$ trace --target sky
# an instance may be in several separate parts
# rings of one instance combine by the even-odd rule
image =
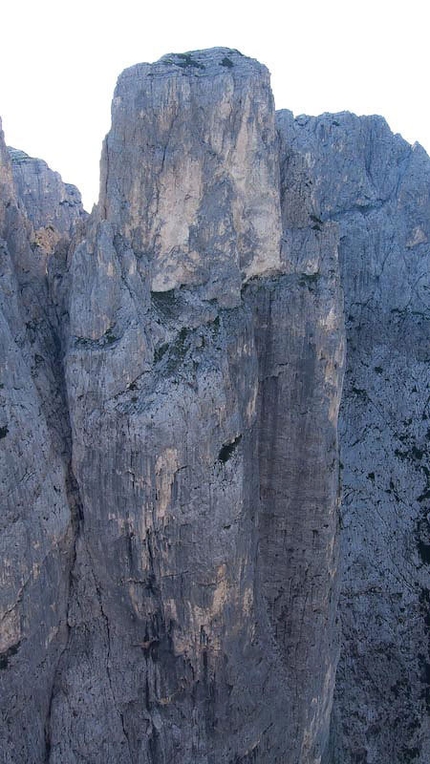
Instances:
[[[271,73],[276,109],[288,108],[298,115],[349,110],[358,114],[383,114],[392,129],[413,144],[417,140],[430,153],[430,100],[428,94],[429,57],[428,28],[425,0],[412,0],[395,4],[386,0],[298,0],[288,1],[218,0],[211,4],[195,0],[115,0],[72,0],[66,3],[56,0],[16,0],[3,5],[0,14],[0,111],[7,144],[41,158],[62,175],[64,181],[78,185],[88,211],[97,200],[101,143],[110,126],[110,104],[117,77],[123,69],[138,62],[153,62],[165,54],[219,46],[235,48],[267,65]]]

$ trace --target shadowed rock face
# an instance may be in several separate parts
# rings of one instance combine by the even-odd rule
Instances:
[[[126,70],[119,79],[112,108],[112,127],[103,147],[99,204],[85,224],[78,196],[43,164],[0,146],[3,342],[1,393],[6,401],[0,448],[6,512],[2,516],[3,578],[0,620],[1,739],[5,762],[168,764],[373,764],[427,760],[428,737],[420,717],[425,703],[427,556],[425,434],[427,236],[430,224],[426,154],[391,134],[382,119],[341,115],[294,119],[288,111],[275,116],[267,69],[233,50],[218,49],[171,56]],[[339,561],[339,434],[343,480],[341,565]],[[338,426],[345,353],[345,320],[349,346],[346,388]],[[342,652],[334,690],[340,646],[339,611],[343,625]],[[53,238],[41,241],[40,231],[53,228]],[[345,579],[338,610],[340,566]],[[413,633],[405,613],[414,617]]]
[[[39,244],[33,228],[20,204],[18,192],[14,183],[11,162],[0,131],[0,285],[1,299],[0,322],[0,464],[1,486],[0,546],[1,570],[0,605],[0,654],[1,742],[2,762],[45,762],[46,750],[45,722],[48,715],[58,659],[67,641],[67,603],[70,567],[73,555],[73,529],[74,495],[70,469],[71,446],[63,376],[61,370],[56,317],[50,305],[46,275],[47,251]]]
[[[28,156],[25,152],[9,147],[8,151],[11,159],[14,182],[18,198],[39,237],[43,236],[43,231],[65,235],[72,235],[78,221],[85,220],[86,214],[82,208],[81,195],[77,188],[70,184],[64,184],[59,174],[51,170],[43,160],[33,158]]]
[[[341,764],[416,761],[425,763],[429,757],[428,702],[428,465],[429,300],[430,162],[423,149],[392,135],[382,117],[357,118],[347,113],[294,120],[288,111],[277,116],[283,142],[288,143],[287,166],[295,169],[295,181],[283,197],[291,210],[299,198],[304,215],[313,204],[313,227],[316,231],[335,220],[339,228],[341,276],[345,295],[347,366],[339,426],[343,491],[341,549],[343,583],[339,610],[343,629],[343,648],[337,675],[333,736],[335,752],[327,759]]]
[[[100,215],[119,227],[129,241],[135,253],[148,259],[150,284],[153,291],[167,291],[185,285],[205,285],[200,291],[207,299],[216,298],[220,305],[228,307],[238,304],[243,280],[279,269],[280,239],[281,233],[278,184],[279,177],[273,102],[267,69],[254,60],[226,48],[189,54],[166,56],[154,65],[142,64],[126,70],[119,78],[112,105],[112,128],[104,144],[101,176]]]

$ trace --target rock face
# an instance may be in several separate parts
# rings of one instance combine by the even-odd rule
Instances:
[[[242,282],[254,276],[266,274],[279,269],[280,239],[281,232],[278,185],[278,163],[273,102],[267,68],[235,51],[219,49],[208,54],[204,51],[187,54],[166,56],[154,65],[142,64],[126,70],[118,80],[112,107],[112,128],[105,142],[102,159],[100,209],[102,216],[117,226],[127,238],[136,254],[148,258],[150,286],[153,291],[161,292],[188,285],[204,286],[199,293],[227,308],[238,304]]]
[[[80,223],[84,223],[87,216],[82,207],[81,196],[77,188],[70,184],[64,184],[59,174],[52,171],[44,161],[30,157],[25,152],[9,147],[8,151],[11,159],[13,177],[17,198],[26,215],[34,227],[34,239],[39,247],[46,250],[48,254],[52,254],[60,238],[73,236]]]
[[[138,66],[121,76],[114,100],[112,129],[105,143],[100,202],[85,239],[72,256],[65,289],[69,321],[65,368],[73,436],[73,468],[83,502],[70,611],[72,635],[64,655],[51,711],[51,761],[69,761],[71,738],[82,759],[154,762],[282,761],[288,749],[293,757],[319,761],[326,740],[337,651],[336,631],[328,630],[327,644],[317,647],[318,620],[310,616],[317,603],[323,622],[335,619],[336,560],[335,525],[337,483],[335,427],[342,366],[342,326],[339,289],[332,282],[336,266],[336,243],[329,234],[314,262],[322,274],[315,301],[295,270],[280,262],[281,212],[274,109],[265,68],[233,52],[220,50],[164,59],[153,67]],[[317,422],[304,447],[318,486],[309,491],[297,481],[288,503],[306,506],[307,520],[290,524],[290,510],[276,481],[286,462],[291,476],[301,469],[293,452],[302,417],[288,415],[276,437],[271,421],[280,417],[288,395],[300,401],[304,410],[313,409]],[[311,633],[297,662],[292,656],[284,617],[289,608]],[[313,319],[291,318],[304,307],[319,322],[312,349],[302,361],[298,352],[306,343]],[[289,564],[297,579],[288,591],[282,588],[289,567],[281,553],[286,537],[297,552]],[[315,590],[308,604],[296,596],[306,567]],[[299,678],[309,686],[300,702],[293,702]],[[312,542],[322,515],[329,529]]]
[[[99,764],[395,764],[428,761],[430,736],[424,720],[428,695],[428,470],[426,466],[428,357],[429,160],[420,147],[410,147],[379,118],[358,118],[348,114],[308,118],[275,112],[266,68],[233,50],[215,49],[171,56],[126,70],[119,79],[112,108],[112,127],[103,148],[99,205],[86,222],[78,194],[41,163],[0,144],[0,205],[2,324],[0,454],[5,508],[0,539],[3,559],[0,624],[1,748],[6,763]],[[339,423],[346,340],[348,363]]]
[[[50,225],[57,231],[63,234],[72,235],[77,221],[86,217],[82,208],[81,195],[75,186],[63,183],[59,174],[51,170],[43,160],[32,158],[22,151],[9,147],[8,149],[12,164],[13,177],[18,197],[24,208],[27,216],[36,230]]]
[[[330,220],[338,222],[340,239],[339,253],[344,291],[348,359],[339,427],[342,480],[342,556],[343,581],[340,608],[343,630],[343,650],[337,676],[333,737],[336,751],[329,760],[340,764],[390,762],[428,761],[430,753],[428,718],[429,684],[428,628],[429,622],[428,449],[429,445],[428,398],[430,347],[429,317],[430,161],[420,145],[410,146],[398,136],[392,135],[382,117],[359,118],[344,114],[294,120],[288,111],[278,114],[281,139],[288,145],[287,162],[296,177],[287,194],[288,205],[293,208],[298,194],[303,211],[313,206],[314,228],[324,228]]]
[[[1,748],[3,762],[45,761],[46,751],[45,721],[48,715],[57,661],[67,639],[67,602],[70,566],[73,554],[73,496],[70,472],[71,444],[55,322],[50,306],[46,277],[47,252],[40,244],[20,202],[14,182],[10,159],[0,131],[0,259],[1,310],[0,315],[0,417],[1,532],[0,647]]]

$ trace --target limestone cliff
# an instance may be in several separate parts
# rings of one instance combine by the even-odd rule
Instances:
[[[8,151],[11,159],[14,182],[18,198],[24,209],[36,232],[46,229],[65,235],[73,235],[77,222],[86,218],[86,214],[82,207],[81,196],[77,188],[70,184],[64,184],[59,174],[51,170],[43,160],[32,158],[22,151],[9,147]]]
[[[0,625],[1,747],[4,762],[168,764],[396,764],[428,761],[430,735],[425,723],[428,700],[428,471],[426,466],[428,355],[429,160],[423,151],[392,135],[383,120],[342,115],[295,119],[288,111],[275,114],[266,67],[229,49],[174,55],[127,69],[118,80],[112,108],[112,126],[103,147],[99,204],[87,221],[77,193],[44,165],[0,144],[0,234],[2,238],[1,474],[4,503],[0,541],[3,555]],[[346,342],[348,363],[339,423]]]
[[[429,760],[428,579],[428,395],[430,350],[429,315],[430,161],[420,145],[411,146],[398,136],[393,136],[384,120],[378,117],[358,118],[347,113],[294,120],[289,112],[279,112],[278,124],[288,166],[295,167],[295,178],[286,195],[290,209],[299,201],[302,210],[313,208],[313,229],[323,228],[336,220],[340,237],[339,255],[344,292],[348,359],[339,426],[342,482],[341,537],[342,590],[339,610],[343,629],[343,649],[337,676],[333,736],[336,752],[330,760],[339,764],[424,761]]]
[[[69,470],[71,450],[67,409],[55,318],[50,306],[46,273],[48,250],[40,241],[22,206],[13,178],[12,165],[0,131],[0,294],[0,401],[1,548],[0,639],[1,754],[3,762],[45,761],[46,753],[45,722],[48,714],[58,657],[67,640],[67,602],[70,566],[73,554],[73,482]]]

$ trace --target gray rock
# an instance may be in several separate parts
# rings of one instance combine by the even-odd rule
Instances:
[[[0,402],[0,481],[1,501],[0,536],[1,579],[0,598],[0,749],[4,760],[13,764],[44,761],[46,756],[47,722],[57,662],[67,640],[67,605],[70,568],[73,556],[72,483],[68,467],[70,460],[70,438],[67,431],[67,414],[53,324],[49,317],[47,284],[44,275],[47,254],[34,244],[34,229],[20,208],[9,156],[0,131]]]
[[[80,191],[74,185],[64,183],[58,173],[51,170],[43,160],[31,157],[21,150],[8,147],[8,151],[11,159],[14,182],[18,197],[24,208],[27,216],[32,223],[35,229],[46,227],[50,224],[62,234],[72,234],[77,220],[87,218],[82,206]]]
[[[337,412],[342,374],[342,318],[334,232],[330,228],[319,249],[317,284],[299,276],[268,277],[273,270],[284,271],[280,257],[280,201],[273,104],[265,68],[233,51],[218,50],[165,59],[151,67],[137,66],[121,76],[114,101],[112,130],[105,143],[101,200],[83,241],[72,254],[64,292],[70,319],[65,364],[73,440],[73,468],[81,493],[83,517],[79,532],[69,623],[71,631],[51,709],[51,761],[208,762],[283,762],[287,753],[293,761],[319,762],[327,738],[337,652],[336,603]],[[286,463],[297,490],[283,497],[278,474]],[[294,452],[305,454],[316,481],[312,492],[306,490],[307,474]],[[296,618],[303,626],[299,660],[291,660],[290,646],[297,636]],[[308,575],[314,592],[307,603],[296,595]],[[198,257],[191,262],[185,250],[192,236],[199,236]],[[316,321],[317,325],[308,359],[298,357]],[[291,399],[301,401],[301,411],[281,419]],[[269,435],[272,420],[282,419],[278,440]],[[311,428],[303,452],[298,449],[303,425]],[[295,581],[284,594],[281,582],[294,570]],[[301,547],[287,564],[281,549]],[[309,684],[301,701],[297,703],[297,682]],[[194,210],[189,220],[184,213],[192,189]],[[155,193],[167,197],[147,212]],[[304,640],[311,615],[315,626]],[[323,642],[316,642],[323,625],[326,632]],[[291,434],[286,450],[284,428]]]
[[[183,285],[204,285],[204,294],[228,307],[238,304],[242,280],[279,269],[280,218],[278,186],[278,165],[273,102],[267,69],[254,60],[245,57],[236,51],[221,49],[166,56],[154,65],[142,64],[126,70],[119,78],[112,105],[112,127],[104,145],[102,160],[99,209],[101,217],[118,226],[137,254],[148,258],[152,291],[168,291]]]
[[[113,100],[112,127],[103,147],[100,203],[86,222],[78,198],[42,163],[14,150],[12,161],[0,139],[1,375],[0,465],[4,506],[0,538],[3,560],[0,621],[1,751],[6,764],[117,764],[395,764],[428,761],[428,573],[430,538],[428,519],[428,240],[430,233],[430,163],[424,151],[391,134],[384,120],[343,114],[293,118],[290,112],[275,113],[266,68],[233,50],[218,49],[166,56],[155,64],[132,67],[120,76]],[[348,361],[341,405],[346,340]],[[52,226],[54,237],[39,238]]]
[[[430,162],[420,145],[410,146],[398,136],[393,136],[382,117],[357,118],[349,113],[294,120],[289,112],[279,113],[280,136],[288,147],[286,165],[293,170],[286,197],[289,211],[300,205],[306,243],[310,227],[317,230],[336,220],[340,233],[340,258],[344,291],[348,360],[339,429],[342,469],[342,556],[343,580],[340,608],[343,630],[342,654],[337,676],[332,753],[327,760],[340,764],[425,762],[429,759],[428,696],[428,562],[428,420],[429,302],[428,298],[430,199]],[[291,236],[283,247],[290,253]]]
[[[35,240],[38,246],[52,254],[61,236],[71,237],[75,232],[76,227],[83,223],[87,216],[82,206],[80,193],[76,187],[70,184],[65,184],[58,173],[52,171],[43,160],[30,157],[23,151],[8,147],[8,151],[11,159],[14,184],[18,200],[32,224],[35,232]]]

